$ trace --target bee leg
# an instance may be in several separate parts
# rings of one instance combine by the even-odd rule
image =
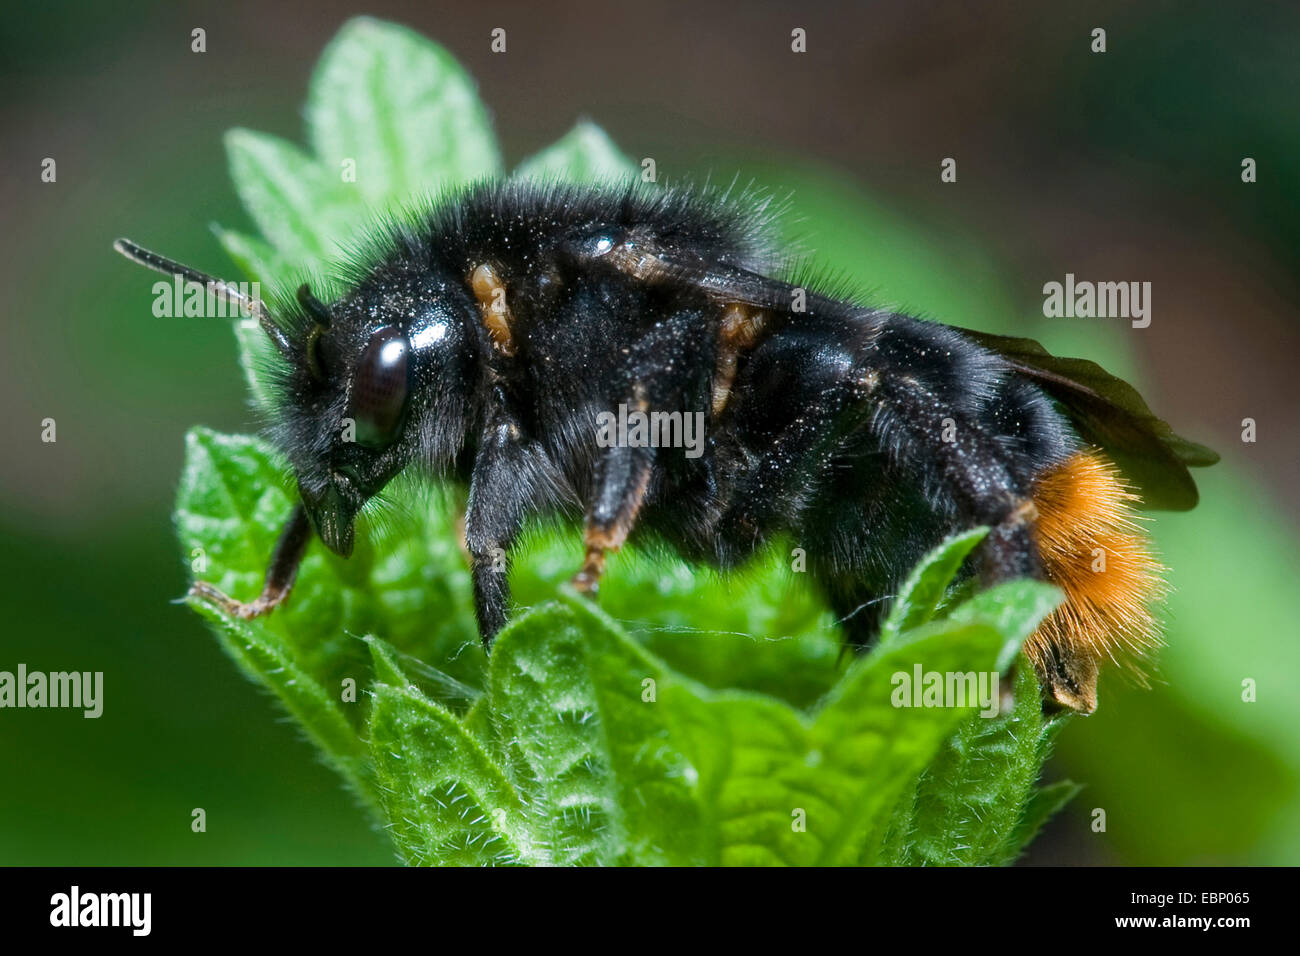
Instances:
[[[538,502],[557,499],[563,479],[537,444],[525,439],[518,423],[505,414],[498,413],[490,419],[484,432],[473,468],[465,520],[466,548],[469,554],[474,592],[476,618],[485,648],[489,648],[494,638],[508,621],[510,550],[521,529],[524,518],[535,509]]]
[[[699,341],[709,334],[705,313],[683,309],[642,337],[631,350],[624,368],[623,385],[615,391],[609,410],[612,414],[623,404],[628,414],[660,411],[699,414],[704,421],[711,398],[711,379],[689,357],[700,350]],[[657,448],[617,442],[601,449],[595,465],[593,488],[584,523],[584,562],[570,583],[580,592],[590,596],[596,593],[605,568],[606,554],[620,549],[633,529],[648,491],[656,459]]]
[[[1043,575],[1031,534],[1036,512],[1026,490],[1008,465],[1007,454],[990,432],[961,409],[921,381],[905,359],[875,352],[861,356],[835,355],[832,360],[809,364],[802,393],[793,397],[800,413],[779,435],[750,473],[732,490],[729,506],[718,521],[717,532],[735,558],[753,550],[779,523],[798,524],[800,511],[817,492],[819,478],[849,435],[868,433],[877,447],[926,488],[941,489],[965,526],[988,525],[991,530],[979,553],[979,565],[986,584],[1014,577]]]
[[[254,601],[246,603],[235,600],[207,582],[195,582],[190,589],[190,594],[216,606],[229,616],[247,620],[270,613],[288,598],[294,584],[301,561],[312,535],[312,530],[303,505],[297,505],[287,522],[276,544],[266,575],[262,592]]]
[[[861,425],[868,416],[866,402],[874,383],[869,377],[854,373],[833,378],[819,377],[805,382],[806,392],[793,397],[801,412],[777,437],[756,464],[729,494],[730,503],[718,519],[715,532],[727,551],[727,563],[737,563],[755,551],[778,525],[796,523],[798,513],[821,476],[832,452],[853,429]]]
[[[584,528],[584,562],[572,580],[573,586],[580,592],[591,596],[595,594],[605,568],[606,554],[620,549],[634,525],[645,496],[654,462],[653,448],[611,448],[599,461],[597,467],[597,493],[588,510]]]
[[[880,373],[878,396],[879,407],[871,426],[882,446],[903,466],[920,467],[925,484],[946,489],[961,520],[969,525],[986,524],[991,530],[977,553],[984,585],[1015,577],[1043,577],[1043,569],[1031,535],[1037,512],[1025,488],[1009,466],[1006,452],[986,429],[905,373]]]

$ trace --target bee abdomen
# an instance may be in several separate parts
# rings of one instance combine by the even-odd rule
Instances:
[[[1065,591],[1065,602],[1039,626],[1024,648],[1056,703],[1087,714],[1095,710],[1098,667],[1103,658],[1123,662],[1143,682],[1139,660],[1160,643],[1159,626],[1151,607],[1165,595],[1164,568],[1156,558],[1133,506],[1140,500],[1122,481],[1117,468],[1099,451],[1090,449],[1076,454],[1039,474],[1031,494],[1039,515],[1033,533],[1048,580]]]

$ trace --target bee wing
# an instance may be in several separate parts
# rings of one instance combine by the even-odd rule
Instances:
[[[677,281],[687,282],[722,301],[747,305],[762,309],[784,311],[790,308],[791,302],[789,285],[737,267],[716,264],[692,266],[688,264],[677,265],[669,264]]]
[[[1134,388],[1089,360],[1054,356],[1034,340],[958,329],[979,345],[998,354],[1017,372],[1035,382],[1062,405],[1081,438],[1105,449],[1141,494],[1146,507],[1161,510],[1189,510],[1198,503],[1198,491],[1188,468],[1213,465],[1220,457],[1209,448],[1176,436],[1170,425],[1155,416]]]
[[[790,286],[753,271],[741,264],[697,255],[686,249],[662,246],[651,239],[633,236],[605,251],[596,252],[584,246],[572,248],[574,258],[588,266],[610,268],[640,281],[692,286],[722,302],[743,304],[763,309],[784,310],[790,307]]]
[[[957,329],[977,344],[1001,356],[1013,370],[1035,382],[1061,404],[1082,439],[1104,448],[1131,483],[1140,491],[1145,507],[1163,510],[1189,510],[1197,504],[1199,492],[1187,468],[1212,465],[1220,459],[1214,451],[1176,435],[1167,423],[1155,416],[1134,388],[1089,360],[1053,356],[1035,340]],[[599,257],[605,264],[637,279],[690,284],[725,302],[741,303],[763,309],[784,310],[790,307],[790,286],[731,263],[710,261],[679,249],[668,249],[636,241],[621,244]]]

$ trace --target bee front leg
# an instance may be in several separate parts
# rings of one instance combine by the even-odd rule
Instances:
[[[466,547],[470,557],[477,623],[485,648],[489,648],[494,638],[508,621],[510,596],[509,578],[510,550],[520,531],[525,517],[536,510],[538,503],[559,503],[563,479],[538,445],[525,439],[517,421],[504,413],[498,413],[487,423],[473,468],[465,524]]]
[[[313,532],[303,505],[297,505],[283,529],[275,547],[266,575],[262,592],[254,601],[246,603],[235,600],[207,582],[195,582],[190,589],[190,594],[216,606],[229,616],[247,620],[270,613],[287,599],[293,587],[300,564]]]

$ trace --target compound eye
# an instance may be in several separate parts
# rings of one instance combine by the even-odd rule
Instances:
[[[398,326],[387,326],[373,333],[362,355],[354,376],[347,415],[356,423],[356,439],[358,443],[371,448],[382,448],[392,443],[402,422],[407,404],[410,344]]]

